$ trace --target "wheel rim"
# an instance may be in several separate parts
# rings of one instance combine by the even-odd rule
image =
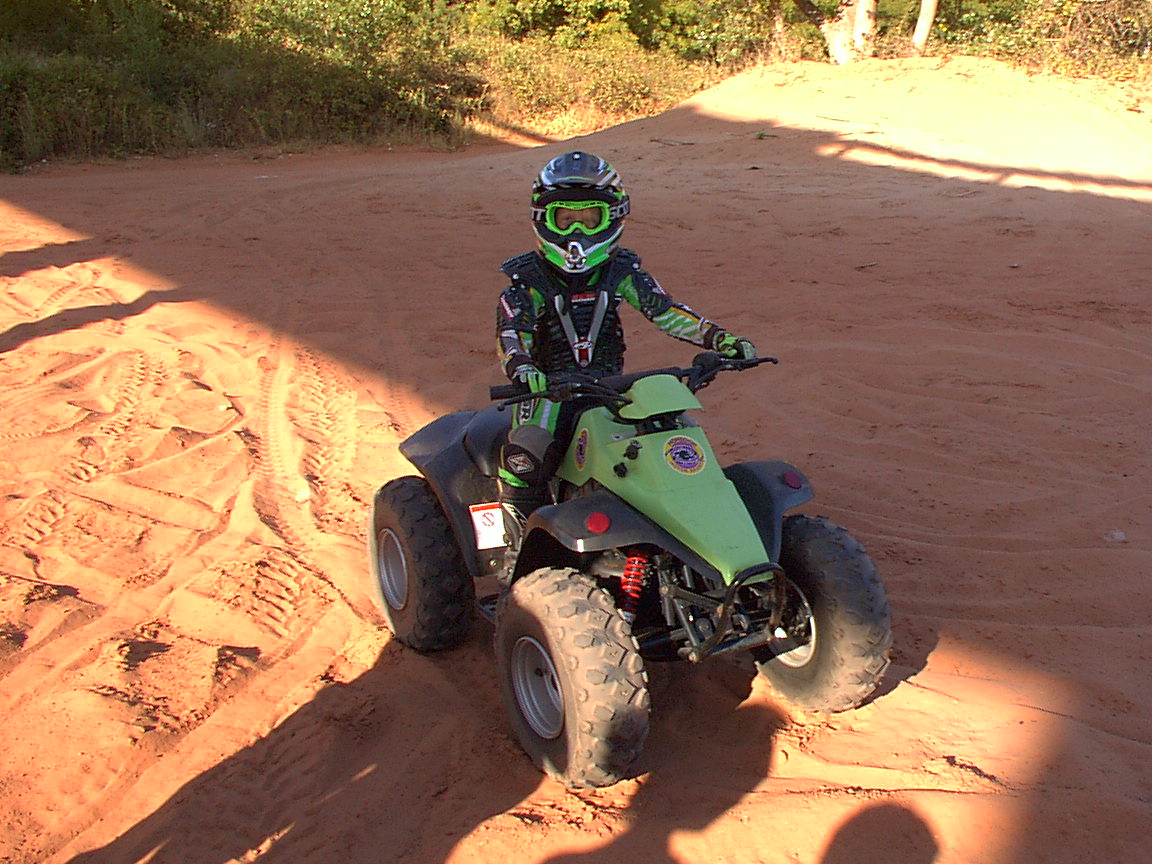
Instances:
[[[787,633],[798,641],[806,635],[808,640],[792,650],[776,654],[774,659],[784,666],[791,668],[799,668],[808,664],[815,653],[817,638],[817,626],[811,607],[802,591],[790,579],[786,579],[789,596],[787,606],[787,618],[788,622]]]
[[[386,528],[381,531],[378,540],[378,576],[386,602],[392,608],[398,610],[403,609],[408,600],[408,574],[406,558],[398,538],[392,530]]]
[[[564,724],[563,697],[555,667],[547,651],[536,639],[525,636],[518,639],[511,652],[511,677],[515,695],[521,714],[536,735],[545,739],[554,739],[559,736]]]

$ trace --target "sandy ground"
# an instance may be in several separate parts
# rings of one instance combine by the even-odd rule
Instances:
[[[748,73],[667,113],[577,140],[617,164],[634,197],[627,241],[673,294],[781,357],[781,364],[705,390],[703,422],[726,459],[788,458],[814,478],[818,511],[861,537],[883,573],[894,615],[894,666],[876,698],[859,710],[829,718],[799,714],[736,663],[653,667],[653,733],[639,778],[579,796],[538,775],[510,737],[493,679],[489,625],[446,656],[421,657],[392,642],[372,601],[364,549],[367,506],[377,485],[408,471],[396,443],[435,415],[484,404],[487,385],[498,382],[491,329],[501,259],[531,247],[526,201],[531,174],[566,142],[529,150],[490,142],[451,154],[405,150],[252,158],[229,156],[56,167],[0,180],[0,401],[0,861],[32,864],[279,862],[957,862],[1120,862],[1152,858],[1152,498],[1152,285],[1152,115],[1095,83],[1033,77],[990,62],[876,62],[843,69],[809,64]],[[687,362],[693,352],[631,316],[630,368]]]

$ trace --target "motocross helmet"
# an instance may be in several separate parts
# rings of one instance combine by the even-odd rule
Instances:
[[[550,263],[565,273],[576,274],[587,273],[605,262],[616,248],[629,207],[629,199],[615,169],[605,160],[583,151],[572,151],[552,159],[540,172],[534,184],[532,198],[532,222],[541,252]]]

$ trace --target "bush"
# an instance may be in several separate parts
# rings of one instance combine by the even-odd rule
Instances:
[[[504,37],[473,37],[472,45],[477,48],[476,71],[488,86],[489,118],[498,126],[513,126],[548,135],[576,134],[668,108],[720,77],[714,68],[697,66],[665,51],[647,52],[622,33],[602,30],[576,50],[563,46],[564,35],[533,36],[518,41]]]
[[[1072,74],[1108,74],[1137,62],[1152,58],[1152,4],[1145,0],[1005,0],[997,4],[979,4],[960,15],[944,14],[937,19],[937,32],[946,43],[1050,68]]]
[[[46,58],[20,51],[0,52],[0,164],[7,170],[45,157],[62,154],[86,157],[162,148],[169,142],[162,116],[153,109],[147,96],[131,86],[116,69],[84,58],[66,55]]]
[[[825,52],[819,32],[786,0],[296,0],[11,0],[0,4],[0,163],[9,169],[40,158],[289,143],[368,141],[383,136],[451,138],[474,117],[554,135],[589,131],[609,123],[661,110],[747,63],[765,59],[821,58]],[[942,0],[934,37],[948,49],[989,53],[1065,72],[1135,76],[1134,65],[1152,59],[1152,4],[1147,0]],[[899,54],[919,8],[918,0],[881,0],[878,13],[881,51]],[[823,8],[834,8],[836,0],[819,0]]]
[[[417,0],[22,0],[28,5],[5,6],[0,16],[0,157],[7,169],[44,157],[155,152],[176,148],[264,144],[306,140],[320,142],[363,140],[387,134],[447,136],[482,105],[480,82],[467,72],[467,57],[452,46],[444,10]]]

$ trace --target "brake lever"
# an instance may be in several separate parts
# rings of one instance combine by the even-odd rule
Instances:
[[[765,363],[779,364],[779,359],[771,356],[766,356],[749,359],[724,358],[713,352],[705,352],[696,356],[693,366],[683,370],[686,385],[693,393],[697,392],[712,383],[721,371],[743,371]]]
[[[508,398],[501,401],[495,406],[497,411],[503,411],[507,408],[538,398],[539,394],[525,393],[520,395]]]

